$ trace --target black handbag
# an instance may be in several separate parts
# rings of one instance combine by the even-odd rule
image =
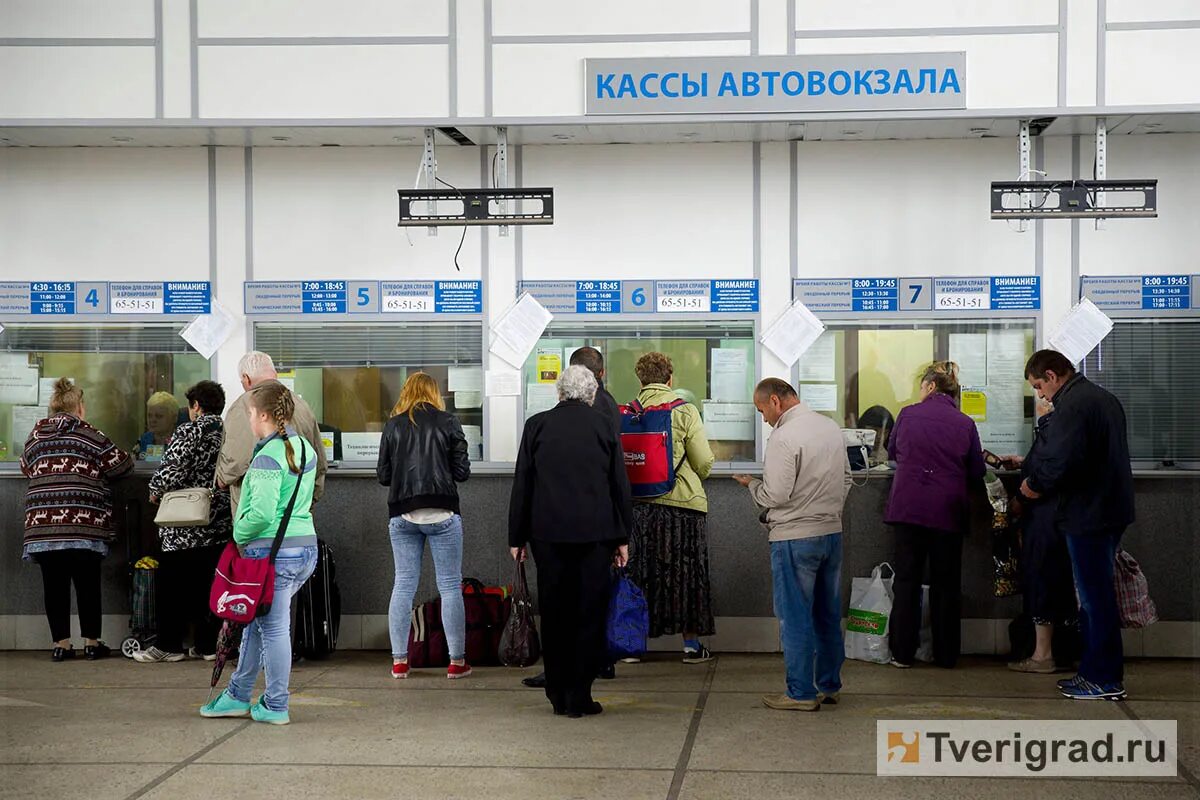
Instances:
[[[499,658],[502,664],[509,667],[528,667],[537,662],[540,657],[540,641],[536,627],[532,603],[529,593],[524,563],[519,561],[516,564],[511,610],[500,641]]]

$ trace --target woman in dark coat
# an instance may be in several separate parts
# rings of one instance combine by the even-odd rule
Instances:
[[[591,408],[598,387],[594,375],[584,366],[569,366],[556,382],[560,404],[527,420],[519,450],[509,512],[509,542],[513,559],[524,560],[529,546],[537,564],[537,580],[547,694],[555,713],[575,718],[601,713],[602,707],[591,698],[591,686],[596,675],[607,663],[605,626],[611,586],[610,565],[625,566],[628,558],[628,535],[633,525],[630,492],[621,445],[611,425]]]
[[[1009,669],[1020,672],[1050,674],[1057,670],[1052,647],[1056,625],[1062,628],[1072,627],[1077,614],[1072,571],[1065,537],[1056,524],[1057,496],[1051,495],[1034,500],[1020,498],[1022,541],[1020,565],[1022,575],[1024,610],[1032,620],[1035,633],[1035,650],[1028,658],[1009,663]],[[1038,422],[1032,447],[1024,458],[1014,457],[1007,459],[1008,463],[1021,468],[1023,479],[1037,470],[1044,455],[1045,445],[1054,414],[1053,407],[1039,397],[1037,403]]]
[[[159,529],[161,553],[157,584],[158,636],[155,645],[132,656],[140,663],[178,662],[188,656],[182,643],[189,624],[194,624],[195,634],[191,655],[208,660],[214,658],[218,626],[208,609],[208,592],[221,553],[232,534],[232,517],[228,490],[213,491],[209,521],[207,525],[187,527],[163,527]],[[222,417],[226,396],[220,384],[204,379],[186,391],[189,421],[179,426],[168,442],[159,467],[149,481],[150,501],[157,506],[168,492],[194,488],[213,487],[217,462],[224,436]]]
[[[894,666],[905,668],[912,666],[919,639],[922,576],[928,560],[934,662],[943,667],[954,667],[960,648],[961,553],[968,522],[968,487],[979,485],[986,472],[978,431],[974,422],[957,408],[959,388],[956,365],[951,362],[933,362],[920,379],[921,402],[902,408],[890,440],[892,457],[898,464],[884,520],[895,527],[896,543],[894,594],[890,640]]]

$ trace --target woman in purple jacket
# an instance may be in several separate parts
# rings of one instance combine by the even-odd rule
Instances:
[[[984,478],[986,469],[976,424],[958,409],[959,386],[956,365],[951,362],[934,362],[925,370],[920,384],[921,402],[902,409],[888,444],[897,468],[884,520],[895,527],[896,543],[894,594],[890,640],[894,667],[910,668],[918,646],[922,576],[928,558],[934,662],[943,667],[954,667],[960,648],[961,547],[968,524],[968,488]]]

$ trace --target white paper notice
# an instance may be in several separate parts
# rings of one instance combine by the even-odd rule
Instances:
[[[554,384],[528,384],[526,388],[526,418],[538,413],[557,407],[558,401],[557,389]]]
[[[362,461],[377,462],[382,434],[378,432],[342,432],[342,453],[344,461]]]
[[[461,410],[466,409],[479,409],[482,405],[483,394],[482,391],[454,391],[453,396],[455,409]]]
[[[517,369],[522,366],[553,316],[532,295],[525,293],[506,311],[500,317],[491,327],[491,352],[503,359]]]
[[[19,455],[23,450],[24,445],[35,425],[46,416],[47,412],[45,408],[37,406],[13,406],[11,415],[12,429],[11,440],[13,444],[10,449],[14,455]]]
[[[8,403],[16,405],[36,405],[39,401],[39,369],[35,366],[30,366],[26,363],[16,363],[14,364],[0,364],[0,403]]]
[[[210,359],[232,334],[237,325],[234,314],[213,299],[210,313],[199,315],[182,329],[180,336],[206,359]]]
[[[960,367],[958,375],[960,386],[983,386],[987,384],[988,374],[988,333],[971,334],[953,334],[949,334],[949,359]]]
[[[805,383],[800,385],[800,399],[812,410],[820,412],[836,412],[838,408],[838,384],[817,384]]]
[[[482,460],[483,448],[483,443],[482,430],[481,426],[471,425],[463,425],[462,427],[468,445],[470,458],[473,460]]]
[[[754,425],[756,409],[752,403],[723,403],[706,399],[703,410],[703,418],[705,433],[708,439],[716,441],[753,441],[755,437]]]
[[[1086,357],[1113,329],[1113,321],[1093,304],[1090,299],[1084,298],[1072,310],[1051,335],[1047,342],[1076,365],[1080,364]]]
[[[825,330],[824,324],[812,314],[802,302],[796,300],[760,337],[760,342],[790,367],[810,348]]]
[[[744,402],[746,398],[746,388],[749,365],[746,350],[721,348],[711,350],[711,392],[713,400]]]
[[[831,382],[836,381],[836,334],[831,331],[824,331],[799,360],[799,382]]]
[[[294,376],[285,376],[281,375],[277,377],[278,381],[290,391],[295,393],[295,384],[296,380]]]
[[[449,366],[448,371],[448,390],[452,392],[483,392],[483,371],[481,367],[471,366]]]
[[[519,396],[521,387],[521,376],[519,370],[499,369],[487,371],[485,375],[485,393],[488,397],[509,396]]]

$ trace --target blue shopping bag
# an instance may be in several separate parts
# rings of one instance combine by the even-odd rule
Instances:
[[[609,608],[607,627],[607,639],[609,656],[614,660],[624,658],[639,657],[646,651],[649,628],[649,616],[647,603],[640,588],[630,580],[624,570],[618,570],[614,582]]]

